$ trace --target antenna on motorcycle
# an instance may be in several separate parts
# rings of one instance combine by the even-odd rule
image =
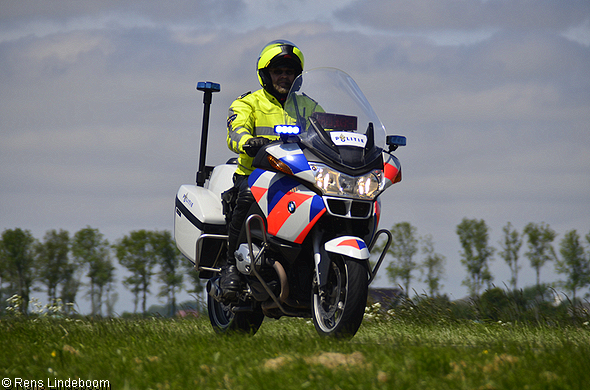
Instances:
[[[369,151],[375,146],[374,137],[374,126],[372,122],[369,122],[366,133],[365,134],[367,138],[366,144],[365,147],[365,153]]]
[[[200,157],[196,180],[197,186],[203,187],[206,180],[211,170],[209,167],[206,167],[206,155],[208,131],[210,107],[212,100],[212,94],[215,92],[220,92],[221,88],[220,84],[207,81],[208,82],[198,82],[196,88],[198,90],[204,92],[203,101],[204,106],[200,150]]]

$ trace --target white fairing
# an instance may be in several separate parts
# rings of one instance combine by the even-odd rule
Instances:
[[[365,260],[369,259],[370,255],[366,244],[361,238],[352,236],[342,236],[331,240],[325,243],[325,247],[326,251],[343,255],[361,260]]]
[[[225,226],[225,218],[223,214],[221,200],[221,193],[233,186],[232,178],[235,171],[236,165],[226,165],[216,166],[208,183],[207,188],[186,184],[181,186],[177,192],[176,201],[176,207],[174,229],[174,235],[177,246],[181,253],[195,264],[198,262],[196,258],[196,242],[198,238],[202,233],[205,225],[214,225]]]

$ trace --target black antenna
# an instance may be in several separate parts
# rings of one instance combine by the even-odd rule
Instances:
[[[206,168],[206,156],[209,120],[210,107],[212,100],[212,94],[215,92],[220,92],[221,88],[220,84],[207,81],[208,82],[198,82],[196,89],[204,92],[203,101],[204,106],[201,138],[200,151],[200,157],[196,180],[197,186],[203,187],[208,175]]]

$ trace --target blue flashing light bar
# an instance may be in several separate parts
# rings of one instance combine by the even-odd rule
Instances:
[[[300,134],[300,131],[301,132],[299,127],[295,125],[276,125],[274,128],[276,134],[280,134],[295,135]]]
[[[386,138],[386,143],[387,145],[400,146],[406,146],[406,138],[405,136],[393,135],[388,135]]]
[[[216,83],[207,81],[208,82],[198,82],[197,85],[197,90],[204,91],[218,92],[222,89],[219,83]]]

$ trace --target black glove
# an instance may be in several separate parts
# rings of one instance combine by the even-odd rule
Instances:
[[[254,157],[262,147],[270,143],[270,139],[263,137],[254,137],[252,138],[251,138],[244,144],[243,148],[247,155],[251,157]]]

